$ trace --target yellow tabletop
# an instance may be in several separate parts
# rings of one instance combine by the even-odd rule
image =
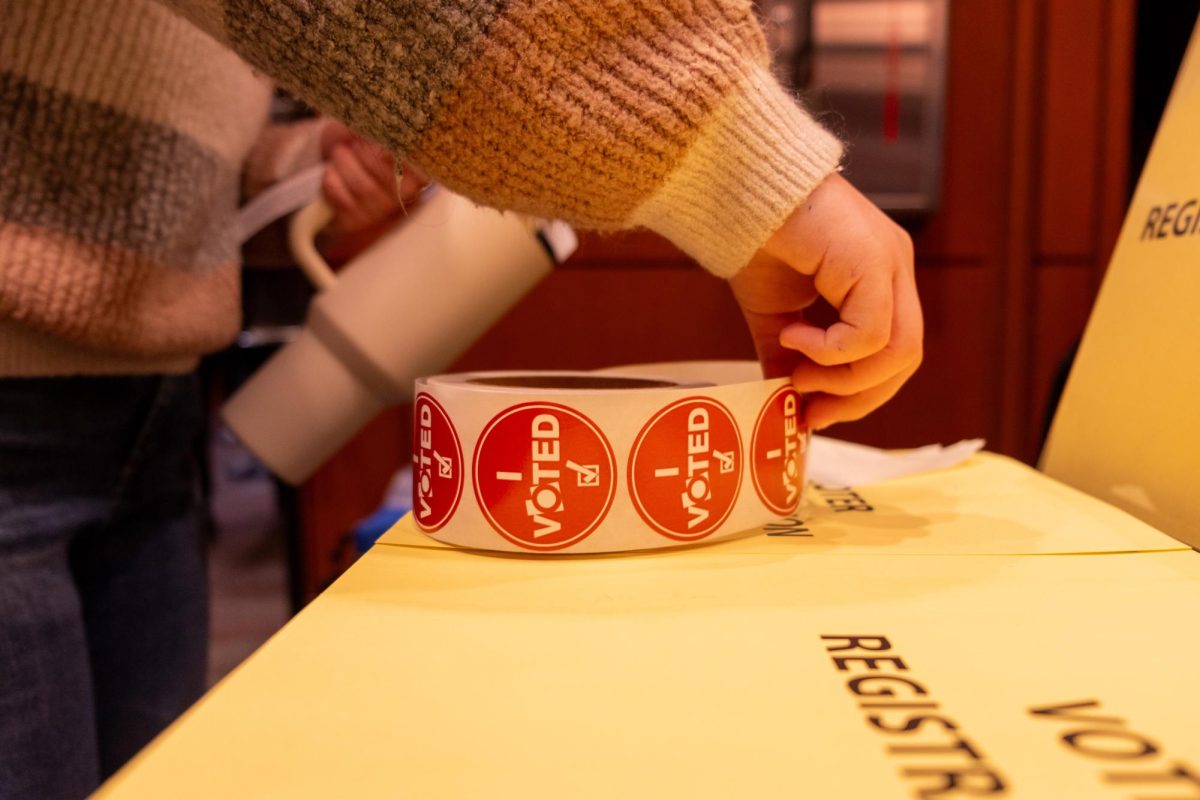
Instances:
[[[1005,459],[983,456],[952,470],[834,495],[819,491],[806,521],[709,547],[621,556],[538,558],[465,552],[430,542],[403,521],[331,588],[100,791],[105,798],[811,797],[816,798],[970,797],[1075,798],[1191,797],[1200,794],[1200,735],[1193,679],[1200,648],[1190,631],[1200,610],[1200,556],[1139,522]],[[836,511],[851,502],[875,509]]]

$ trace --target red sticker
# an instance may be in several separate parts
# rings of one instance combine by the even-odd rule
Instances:
[[[751,444],[751,472],[756,492],[766,507],[783,517],[794,511],[799,502],[804,477],[803,462],[809,435],[799,422],[799,394],[791,387],[782,387],[768,399],[756,421]]]
[[[629,463],[630,492],[638,512],[648,524],[667,537],[683,541],[699,540],[715,531],[729,515],[737,498],[742,476],[742,449],[740,435],[732,415],[723,405],[709,398],[693,397],[675,402],[659,412],[643,427],[634,444]]]
[[[475,450],[473,471],[475,492],[484,515],[499,534],[519,547],[539,551],[558,550],[577,543],[594,531],[606,516],[615,495],[615,458],[607,439],[591,420],[569,407],[551,403],[527,403],[507,409],[490,421],[481,434]]]
[[[432,532],[443,527],[453,515],[460,501],[463,487],[463,456],[458,436],[444,408],[428,394],[422,393],[417,396],[414,406],[414,449],[413,512],[417,524],[423,531]]]

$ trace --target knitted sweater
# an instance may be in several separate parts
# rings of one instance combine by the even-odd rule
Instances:
[[[763,37],[748,0],[163,0],[0,0],[0,375],[177,371],[232,339],[238,325],[237,254],[229,223],[238,199],[238,175],[265,119],[270,89],[234,52],[299,96],[418,165],[431,177],[479,202],[603,230],[642,226],[663,233],[717,275],[732,276],[799,202],[837,165],[841,145],[805,114],[771,76]]]

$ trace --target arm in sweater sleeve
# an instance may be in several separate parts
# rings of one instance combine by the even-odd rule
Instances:
[[[841,144],[818,125],[770,75],[768,52],[749,0],[181,0],[163,0],[293,92],[409,160],[439,182],[484,204],[559,219],[599,231],[644,226],[668,237],[716,275],[735,274],[840,161]]]

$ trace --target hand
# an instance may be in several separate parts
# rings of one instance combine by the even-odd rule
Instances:
[[[791,215],[748,265],[730,280],[733,292],[746,317],[765,374],[770,378],[791,374],[795,388],[805,396],[805,423],[813,430],[861,418],[891,398],[918,367],[922,358],[923,321],[915,283],[912,245],[909,235],[836,173],[825,179]],[[805,311],[822,297],[838,312],[839,320],[826,329],[805,320]]]
[[[397,179],[395,161],[386,150],[363,139],[340,123],[330,122],[321,134],[321,152],[328,165],[322,180],[322,192],[335,213],[327,231],[334,236],[347,236],[375,229],[394,220],[405,208],[415,205],[426,180],[406,164],[401,176]]]

